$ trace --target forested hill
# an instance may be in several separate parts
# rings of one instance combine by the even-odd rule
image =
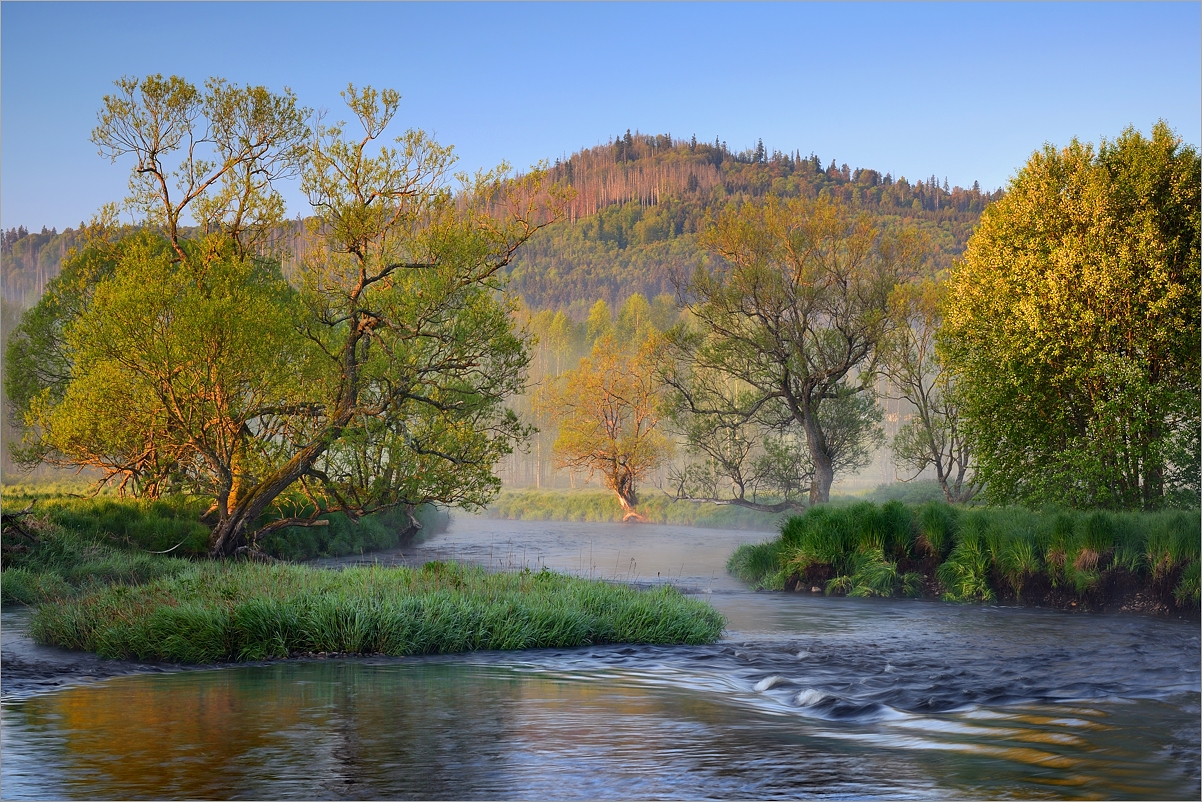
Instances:
[[[873,214],[887,227],[909,220],[928,230],[936,248],[931,269],[945,268],[963,249],[984,207],[1002,193],[948,186],[933,176],[913,183],[875,170],[823,162],[818,156],[766,151],[761,143],[753,150],[733,154],[724,142],[704,143],[627,132],[612,142],[579,152],[552,168],[556,178],[568,181],[577,191],[565,220],[541,232],[522,250],[512,270],[512,287],[531,308],[571,308],[574,317],[582,317],[589,304],[601,298],[616,306],[635,291],[650,297],[673,291],[672,270],[691,268],[704,258],[695,237],[706,216],[727,204],[773,192],[782,196],[831,196]]]
[[[583,319],[592,303],[603,298],[615,308],[636,291],[650,298],[673,291],[672,272],[690,269],[705,258],[695,236],[707,216],[726,204],[775,192],[781,196],[831,196],[876,215],[885,227],[911,220],[929,231],[936,248],[930,268],[945,268],[962,250],[983,208],[1002,194],[949,186],[933,177],[915,182],[868,169],[828,163],[814,154],[767,152],[762,146],[735,154],[723,142],[703,143],[627,132],[609,143],[581,151],[553,167],[554,176],[571,184],[577,190],[565,220],[539,232],[521,252],[511,271],[512,288],[531,309],[567,309],[574,318]],[[58,274],[60,261],[77,242],[75,231],[13,229],[3,234],[2,285],[4,300],[26,307],[35,303],[46,282]],[[303,249],[301,224],[293,221],[282,228],[276,241],[293,255]]]

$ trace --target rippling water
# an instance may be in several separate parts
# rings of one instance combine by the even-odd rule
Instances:
[[[411,659],[320,660],[123,677],[5,701],[0,789],[4,797],[527,798],[1034,797],[1196,799],[1200,796],[1199,632],[1193,623],[1128,616],[1095,616],[1036,610],[955,606],[932,602],[842,599],[748,592],[723,573],[722,565],[734,546],[755,534],[665,527],[503,522],[463,519],[449,532],[407,553],[378,556],[382,561],[413,563],[443,556],[501,566],[532,565],[627,581],[668,581],[703,594],[729,618],[727,637],[712,647],[604,647]]]

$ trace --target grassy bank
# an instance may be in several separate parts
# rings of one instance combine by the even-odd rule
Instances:
[[[623,521],[623,512],[614,494],[606,491],[524,490],[502,492],[488,509],[489,517],[518,520],[546,520],[607,523]],[[731,506],[718,506],[710,504],[676,501],[661,493],[647,492],[637,509],[651,523],[765,531],[777,531],[787,516],[753,511]]]
[[[367,568],[332,571],[289,565],[195,563],[177,574],[134,586],[116,585],[92,589],[77,598],[42,604],[34,614],[29,631],[37,642],[93,652],[106,657],[193,663],[277,658],[302,653],[413,655],[492,649],[514,649],[612,643],[695,644],[714,642],[725,625],[719,612],[668,587],[645,590],[564,576],[547,571],[495,574],[450,563],[429,563],[420,570]]]
[[[728,571],[757,587],[860,596],[934,596],[950,601],[998,601],[1096,609],[1118,606],[1196,612],[1199,607],[1200,520],[1198,512],[1125,513],[1058,511],[1035,512],[1014,508],[956,508],[936,501],[917,506],[894,501],[879,506],[871,503],[818,507],[787,521],[778,540],[740,547],[729,560]]]
[[[208,503],[195,497],[169,496],[154,500],[123,498],[107,493],[91,497],[62,492],[61,487],[41,485],[9,485],[4,488],[3,508],[6,513],[23,509],[33,502],[37,525],[51,534],[61,529],[82,542],[145,553],[169,550],[176,556],[200,556],[207,553],[209,528],[200,522]],[[401,534],[409,524],[404,512],[394,510],[363,517],[357,522],[340,513],[324,516],[329,525],[317,527],[290,527],[270,532],[257,545],[270,556],[292,561],[376,551],[402,546]],[[446,530],[450,515],[443,509],[423,505],[415,514],[422,526],[419,538]],[[5,543],[20,550],[31,544],[6,536]]]
[[[0,575],[0,602],[32,604],[73,597],[88,590],[113,584],[131,585],[180,574],[190,569],[195,564],[186,558],[153,554],[108,542],[89,533],[65,529],[44,519],[26,520],[26,527],[37,540],[32,544],[6,531],[4,538],[5,552],[3,571]]]

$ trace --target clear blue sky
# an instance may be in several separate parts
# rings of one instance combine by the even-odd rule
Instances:
[[[397,88],[403,97],[398,127],[421,127],[454,146],[469,171],[506,160],[520,167],[605,141],[628,128],[712,141],[717,135],[738,151],[762,139],[768,149],[796,150],[916,179],[934,174],[961,185],[1001,186],[1042,143],[1115,136],[1129,124],[1146,132],[1159,117],[1167,120],[1188,143],[1199,144],[1202,63],[1199,3],[936,4],[442,3],[4,3],[0,7],[0,225],[72,227],[124,193],[129,163],[108,164],[88,141],[101,98],[121,75],[180,74],[199,84],[209,75],[296,91],[303,104],[342,114],[338,93],[349,82]],[[298,192],[288,191],[291,215],[305,210]]]

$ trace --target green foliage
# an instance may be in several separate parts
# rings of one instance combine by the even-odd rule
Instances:
[[[782,590],[787,576],[787,565],[783,569],[781,557],[782,542],[778,540],[757,544],[744,544],[738,547],[728,560],[726,568],[728,572],[757,589]]]
[[[394,509],[362,517],[356,522],[343,513],[334,513],[322,517],[330,522],[326,527],[287,527],[272,531],[257,541],[259,548],[268,555],[290,561],[308,560],[317,557],[338,557],[351,554],[393,549],[412,542],[406,535],[410,523],[404,510]],[[415,515],[422,527],[414,539],[418,541],[446,530],[451,516],[446,510],[432,505],[423,505],[415,510]]]
[[[739,547],[728,564],[728,570],[744,582],[762,588],[783,588],[790,578],[814,570],[827,576],[826,592],[862,596],[923,595],[926,578],[920,572],[899,568],[900,562],[935,558],[935,577],[943,588],[943,597],[951,602],[992,601],[1005,591],[1019,600],[1035,578],[1083,599],[1097,589],[1106,575],[1124,570],[1149,585],[1161,599],[1173,598],[1183,608],[1194,603],[1202,528],[1197,512],[1113,513],[1104,511],[1080,512],[1051,509],[1038,513],[1022,508],[957,508],[938,501],[914,507],[895,501],[879,506],[869,503],[817,506],[784,522],[778,540]]]
[[[97,469],[142,496],[188,491],[215,503],[209,552],[229,557],[245,546],[249,526],[274,526],[295,492],[312,501],[308,514],[341,510],[356,515],[433,503],[482,507],[500,486],[492,468],[527,431],[505,402],[524,387],[528,343],[515,331],[501,273],[520,244],[556,214],[564,193],[546,185],[542,170],[515,177],[504,166],[451,187],[452,151],[416,129],[371,152],[398,109],[397,92],[349,87],[343,96],[363,135],[348,134],[343,123],[308,128],[293,96],[211,79],[202,90],[177,77],[122,78],[105,101],[93,140],[110,158],[136,157],[129,206],[143,215],[132,229],[98,222],[84,247],[26,318],[10,344],[6,389],[28,427],[23,460]],[[302,260],[286,283],[279,262],[261,255],[262,235],[281,219],[282,202],[271,181],[299,173],[314,210]],[[220,153],[205,155],[183,146],[198,124],[211,126],[201,144]],[[202,225],[190,232],[177,225],[185,207]],[[183,156],[177,171],[162,160]]]
[[[711,643],[721,635],[725,620],[714,609],[667,586],[648,590],[570,577],[545,571],[495,574],[450,563],[420,570],[369,568],[330,571],[279,565],[202,563],[173,577],[138,586],[98,588],[79,598],[42,605],[31,620],[30,633],[37,642],[96,652],[103,657],[196,663],[274,658],[298,652],[405,655],[619,643]]]
[[[987,209],[961,263],[952,271],[941,333],[944,361],[956,381],[963,420],[979,462],[978,477],[992,501],[1031,504],[1065,503],[1078,508],[1153,509],[1176,504],[1195,507],[1199,494],[1199,412],[1202,401],[1198,344],[1202,334],[1200,250],[1200,164],[1198,154],[1160,121],[1148,138],[1131,128],[1095,149],[1074,139],[1063,151],[1049,146],[1034,154],[1008,187],[1006,197]]]

